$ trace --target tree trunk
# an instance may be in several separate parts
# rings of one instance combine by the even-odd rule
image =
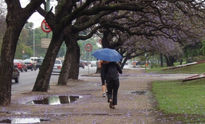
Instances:
[[[122,61],[121,65],[121,69],[123,69],[125,64],[126,64],[126,63],[128,59],[127,55],[123,61]]]
[[[7,29],[3,39],[3,41],[1,53],[0,70],[0,105],[9,105],[11,100],[11,89],[12,79],[13,65],[13,61],[16,49],[17,42],[22,28],[18,28],[16,29],[17,26],[13,25],[7,25]]]
[[[79,73],[79,69],[80,57],[80,49],[78,44],[77,41],[72,43],[74,44],[73,45],[72,48],[73,46],[72,50],[73,50],[70,54],[71,57],[69,58],[72,58],[71,63],[71,67],[69,71],[68,79],[73,79],[78,80]]]
[[[180,61],[180,65],[184,64],[183,63],[183,59],[181,57]]]
[[[167,66],[174,66],[174,62],[176,61],[174,57],[170,56],[169,57],[165,56],[166,60]]]
[[[110,42],[108,42],[112,40],[112,36],[111,32],[107,29],[103,32],[102,45],[102,47],[104,48],[108,48],[112,47],[110,46]]]
[[[65,40],[65,41],[67,48],[65,59],[63,65],[58,81],[58,85],[65,85],[67,84],[67,80],[70,78],[74,79],[78,79],[79,69],[79,62],[80,54],[79,49],[80,51],[78,44],[77,45],[77,40],[75,36],[77,35],[74,34],[70,35],[71,33],[71,31],[70,31],[65,34],[67,34]]]
[[[58,85],[66,85],[67,83],[69,71],[71,66],[71,62],[69,61],[73,58],[70,58],[68,49],[67,49],[65,57],[62,68],[60,74],[60,75],[58,79]]]
[[[163,56],[164,55],[160,54],[160,64],[162,68],[163,66]]]
[[[55,9],[56,9],[55,15],[55,19],[52,15],[50,19],[47,15],[47,14],[44,15],[50,25],[52,25],[51,27],[53,32],[53,36],[45,57],[36,80],[35,84],[33,88],[33,91],[38,91],[45,92],[48,90],[50,78],[54,64],[56,57],[61,46],[63,42],[64,38],[67,34],[69,35],[71,34],[67,33],[69,31],[70,33],[70,23],[65,25],[65,24],[62,23],[65,18],[72,13],[73,5],[75,2],[76,1],[65,0],[67,1],[62,0],[58,0],[58,4]],[[64,67],[62,67],[61,74],[64,74]],[[66,61],[63,63],[67,63]],[[63,64],[64,66],[66,65],[64,64]],[[66,12],[65,10],[66,8]]]
[[[22,9],[19,1],[17,0],[5,0],[5,1],[7,5],[7,10],[8,10],[6,18],[7,27],[3,40],[1,52],[0,67],[0,105],[9,105],[11,100],[11,87],[12,79],[13,65],[13,61],[15,54],[17,44],[20,33],[23,27],[27,20],[30,16],[40,5],[43,1],[44,0],[38,0],[32,1],[23,9]]]
[[[20,9],[15,8],[16,1],[11,1],[15,3],[10,3],[10,5],[8,8],[8,13],[6,18],[7,28],[3,38],[2,49],[1,49],[0,68],[0,105],[9,105],[11,100],[11,89],[12,79],[13,65],[13,61],[15,54],[17,44],[20,33],[23,27],[26,22],[26,19],[30,16],[22,14],[22,10]]]
[[[49,83],[52,71],[55,61],[57,54],[63,42],[63,33],[60,34],[60,33],[57,34],[53,33],[53,36],[50,44],[45,57],[43,62],[40,68],[40,70],[36,80],[35,84],[33,88],[33,91],[47,92],[47,91],[49,87]]]
[[[110,42],[108,42],[112,40],[112,35],[110,31],[108,30],[110,29],[105,29],[103,32],[102,45],[103,48],[111,48]],[[101,70],[98,65],[97,63],[97,68],[96,73],[100,73],[101,71]]]

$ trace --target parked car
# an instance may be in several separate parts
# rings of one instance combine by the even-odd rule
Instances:
[[[90,62],[85,60],[81,60],[79,61],[83,61],[81,62],[85,65],[83,66],[89,66]]]
[[[17,82],[18,84],[19,80],[20,73],[19,70],[17,69],[18,68],[14,66],[12,74],[12,79],[14,79],[16,84]]]
[[[23,72],[23,71],[27,72],[27,67],[24,62],[23,60],[19,59],[14,59],[14,66],[18,68],[19,70],[19,71]]]
[[[56,59],[54,64],[53,71],[51,72],[56,73],[60,73],[61,71],[62,65],[62,61],[58,59]]]
[[[136,65],[145,65],[146,62],[144,61],[140,61],[136,62]]]
[[[91,62],[90,61],[86,61],[87,65],[87,66],[91,65]]]
[[[30,61],[31,60],[36,62],[38,59],[38,57],[30,57]]]
[[[80,67],[84,68],[85,67],[85,63],[82,61],[80,61],[79,66]]]
[[[20,63],[21,61],[23,71],[27,72],[27,70],[28,70],[26,65],[23,60],[20,60]]]
[[[36,61],[36,69],[40,68],[41,65],[43,61],[43,58],[38,58]]]
[[[91,61],[91,67],[96,67],[97,65],[97,61]]]
[[[34,65],[34,62],[31,60],[29,59],[25,59],[27,60],[24,60],[24,62],[27,67],[28,70],[29,68],[32,72],[35,68]]]

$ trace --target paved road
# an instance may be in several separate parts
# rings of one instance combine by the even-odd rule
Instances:
[[[39,71],[38,70],[36,71],[31,71],[25,72],[21,72],[20,75],[19,83],[16,84],[13,79],[12,83],[13,81],[12,88],[12,94],[18,92],[18,93],[27,91],[31,91],[33,87],[37,76]],[[85,67],[84,69],[80,68],[80,75],[88,74],[90,73],[94,73],[96,68],[94,67]],[[58,74],[53,74],[51,77],[50,83],[51,85],[56,83],[58,79],[59,74],[58,76]]]
[[[35,82],[38,73],[38,69],[37,71],[33,71],[23,72],[20,74],[20,79],[18,84],[15,84],[13,80],[12,90],[12,94],[17,92],[18,93],[24,92],[27,91],[31,91]],[[136,77],[140,78],[149,77],[156,78],[167,79],[171,78],[171,79],[175,78],[176,79],[182,79],[191,76],[193,76],[193,74],[153,74],[149,73],[149,74],[144,73],[142,74],[125,74],[121,75],[122,78],[129,77]],[[87,65],[84,69],[80,68],[80,74],[79,78],[85,78],[80,76],[82,75],[86,75],[88,74],[95,73],[96,69],[96,67],[89,67],[88,69]],[[56,84],[57,80],[58,80],[59,74],[53,74],[51,77],[50,84],[52,85]],[[142,70],[139,68],[132,68],[135,70]],[[86,78],[88,78],[87,76]],[[91,78],[93,78],[92,76]]]

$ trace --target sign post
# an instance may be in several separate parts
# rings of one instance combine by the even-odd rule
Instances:
[[[86,56],[88,57],[86,57],[88,61],[89,59],[89,53],[88,51]],[[88,66],[88,75],[89,73],[89,64],[87,64]]]
[[[92,44],[88,43],[84,46],[85,51],[86,49],[87,55],[88,61],[89,59],[89,52],[91,52],[93,47]],[[89,73],[89,64],[88,66],[88,75]]]
[[[42,38],[41,41],[41,48],[46,48],[46,50],[49,46],[51,39],[49,38]]]
[[[92,50],[92,46],[93,48],[92,44],[88,43],[84,46],[84,48],[87,52],[91,52]]]
[[[41,28],[43,32],[47,33],[51,32],[51,28],[50,27],[46,21],[45,19],[44,19],[41,24]]]

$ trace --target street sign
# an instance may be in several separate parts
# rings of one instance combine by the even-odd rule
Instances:
[[[99,38],[98,43],[102,45],[102,39],[100,39]]]
[[[41,41],[41,48],[48,48],[49,45],[51,40],[50,38],[42,38]]]
[[[41,28],[43,32],[49,33],[51,30],[50,26],[48,24],[45,19],[44,19],[41,24]]]
[[[84,48],[87,52],[91,52],[92,50],[92,44],[88,43],[84,46]]]

